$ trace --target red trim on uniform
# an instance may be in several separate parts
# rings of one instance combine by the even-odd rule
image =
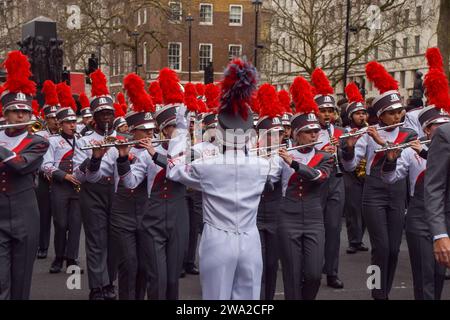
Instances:
[[[417,185],[422,182],[423,182],[425,174],[425,170],[423,170],[417,177],[415,183],[415,185]]]
[[[12,148],[12,152],[17,153],[19,153],[29,145],[33,140],[32,138],[28,138],[26,137],[13,149]]]
[[[61,161],[66,160],[70,157],[73,156],[73,150],[69,150],[69,151],[65,153],[61,159]]]
[[[313,168],[318,165],[323,158],[325,156],[321,153],[316,153],[312,158],[307,165],[312,168]]]
[[[333,137],[337,139],[339,139],[343,134],[345,132],[340,129],[336,127],[334,127]],[[331,145],[330,144],[328,141],[328,143],[324,145],[321,149],[322,150],[327,147]]]

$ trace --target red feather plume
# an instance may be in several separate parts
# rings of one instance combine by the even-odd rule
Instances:
[[[378,89],[381,94],[391,90],[398,90],[398,83],[386,70],[383,65],[375,61],[370,61],[366,66],[366,73],[367,77],[374,85]]]
[[[155,105],[159,105],[163,103],[163,101],[162,92],[158,81],[155,81],[151,83],[149,87],[149,93]]]
[[[115,103],[113,104],[115,111],[114,116],[116,117],[114,118],[123,117],[126,115],[126,114],[123,109],[121,104],[119,103]]]
[[[4,86],[6,90],[15,93],[21,92],[28,95],[34,96],[36,93],[36,83],[30,80],[32,74],[30,70],[31,66],[26,55],[19,51],[11,51],[8,55],[6,59],[3,64],[7,71],[7,80]]]
[[[92,97],[97,97],[101,96],[108,95],[110,94],[107,86],[107,81],[106,77],[102,71],[100,70],[102,69],[97,69],[97,70],[92,73],[91,73],[90,77],[92,82],[92,88],[91,93]]]
[[[56,85],[50,80],[46,80],[43,85],[42,92],[45,96],[45,105],[55,106],[59,104],[58,96],[57,94]]]
[[[124,87],[130,100],[133,105],[133,110],[137,112],[155,112],[155,107],[153,103],[152,99],[145,89],[145,84],[144,80],[135,73],[131,73],[124,78]]]
[[[197,103],[198,105],[198,113],[208,113],[212,111],[213,110],[208,110],[207,106],[203,100],[202,99],[198,99]]]
[[[117,102],[121,105],[126,104],[126,102],[124,94],[121,92],[119,92],[116,97]]]
[[[76,113],[76,109],[77,111],[76,103],[72,95],[71,89],[70,85],[69,87],[65,82],[63,82],[56,85],[56,86],[58,97],[61,107],[65,108],[68,107],[72,108]]]
[[[209,84],[205,86],[204,95],[206,99],[206,104],[209,110],[214,112],[217,113],[220,106],[220,87],[212,83]]]
[[[290,92],[296,108],[296,112],[304,114],[305,113],[313,113],[318,114],[319,110],[311,91],[311,86],[308,81],[304,78],[298,75],[294,80],[290,88]]]
[[[291,102],[289,94],[286,90],[280,90],[278,93],[278,99],[284,112],[288,113],[292,113],[291,104]]]
[[[198,94],[196,90],[196,86],[195,85],[191,83],[187,83],[184,87],[185,92],[184,95],[184,102],[188,110],[192,112],[197,112],[199,107],[198,106],[198,100],[197,98]]]
[[[334,92],[334,90],[330,84],[329,80],[324,72],[321,68],[316,68],[313,72],[311,76],[311,81],[314,87],[315,93],[315,94],[322,95],[332,95]]]
[[[267,83],[261,85],[257,93],[257,97],[259,102],[260,109],[259,110],[259,116],[262,117],[267,116],[270,118],[274,118],[282,115],[284,111],[281,106],[280,102],[279,102],[277,93],[275,87]]]
[[[82,109],[85,109],[90,107],[90,102],[88,98],[85,93],[81,93],[79,97],[79,102],[81,106]]]
[[[38,101],[33,99],[32,102],[32,106],[33,114],[37,117],[41,116],[40,115],[40,106],[38,102]]]
[[[164,68],[160,70],[158,79],[162,92],[163,100],[164,104],[168,104],[183,103],[184,99],[183,93],[181,87],[179,83],[179,79],[175,71],[168,68]]]
[[[251,98],[250,105],[251,109],[253,112],[254,113],[259,114],[260,110],[259,100],[258,99],[257,95],[257,91],[255,91]]]
[[[354,82],[352,82],[346,86],[345,91],[348,101],[349,104],[355,102],[360,102],[364,103],[364,99],[361,94],[358,87],[357,86]]]
[[[437,108],[446,110],[448,113],[450,110],[450,103],[449,84],[443,68],[443,61],[442,56],[438,48],[429,48],[426,52],[427,63],[430,68],[424,79],[425,93],[427,97],[427,105],[433,105]]]
[[[200,96],[204,96],[206,92],[206,87],[205,85],[201,83],[197,83],[195,86],[198,94]]]
[[[429,68],[435,68],[441,70],[443,70],[443,59],[440,51],[438,47],[434,47],[432,48],[428,48],[425,54]]]

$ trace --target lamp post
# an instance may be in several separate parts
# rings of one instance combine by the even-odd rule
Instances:
[[[350,32],[354,33],[358,32],[358,28],[350,25],[351,4],[351,0],[347,0],[346,6],[346,19],[345,38],[344,59],[344,68],[343,85],[344,91],[347,84],[348,67],[349,53],[349,38]]]
[[[261,6],[262,6],[263,0],[252,0],[252,5],[254,6],[255,12],[255,30],[254,49],[254,64],[255,68],[257,68],[258,62],[257,53],[258,55],[258,26],[259,14]]]
[[[189,13],[190,14],[186,17],[186,21],[188,24],[188,52],[189,50],[188,57],[188,72],[189,82],[191,82],[192,78],[191,79],[192,71],[192,45],[191,47],[192,41],[192,23],[194,20],[191,14]]]
[[[135,73],[138,74],[138,66],[139,68],[138,59],[138,38],[140,35],[138,31],[136,30],[134,30],[131,34],[132,37],[134,37],[135,43],[134,49],[135,53]]]

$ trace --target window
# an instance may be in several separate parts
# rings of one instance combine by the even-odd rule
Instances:
[[[396,40],[392,40],[391,44],[392,48],[391,57],[394,58],[396,57]]]
[[[170,68],[177,71],[181,71],[181,48],[182,44],[180,43],[169,43],[168,48],[168,64],[169,68]]]
[[[181,21],[182,17],[182,7],[181,2],[169,2],[170,13],[169,14],[169,20],[173,22],[177,22]]]
[[[213,23],[213,5],[211,4],[200,4],[200,16],[199,20],[201,25],[212,25]]]
[[[146,24],[147,22],[147,8],[143,8],[142,11],[143,9],[143,24]]]
[[[322,68],[325,64],[325,55],[322,55]]]
[[[199,49],[199,70],[202,71],[207,67],[212,60],[212,44],[200,44]]]
[[[229,25],[236,26],[241,26],[242,24],[242,12],[243,8],[242,5],[230,5]]]
[[[229,47],[229,60],[231,60],[236,57],[241,57],[242,53],[242,45],[230,44]]]
[[[141,24],[141,15],[140,8],[137,12],[137,26],[140,26]]]
[[[329,64],[332,66],[334,66],[333,61],[333,57],[331,53],[329,55]]]
[[[379,55],[378,54],[378,46],[375,46],[374,49],[374,59],[377,60]]]
[[[416,36],[415,37],[415,54],[419,54],[420,52],[420,35]]]
[[[113,60],[112,73],[114,76],[119,74],[119,57],[118,53],[116,49],[115,48],[112,52],[113,56]]]
[[[404,24],[406,27],[409,26],[409,22],[410,10],[408,9],[405,10]]]
[[[419,25],[420,27],[422,20],[422,8],[421,6],[417,6],[416,9],[416,21],[417,25]]]
[[[125,51],[124,54],[124,73],[129,73],[132,71],[133,67],[133,62],[132,56],[133,56],[131,51]]]
[[[401,71],[400,74],[400,84],[402,88],[405,88],[405,84],[406,76],[405,71]]]
[[[408,38],[404,38],[403,41],[403,56],[407,56],[408,54]]]

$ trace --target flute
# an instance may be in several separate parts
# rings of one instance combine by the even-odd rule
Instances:
[[[412,142],[407,142],[409,143],[405,143],[399,144],[391,145],[374,150],[374,153],[378,153],[383,152],[400,149],[404,149],[411,146],[412,144]],[[431,140],[423,140],[425,141],[420,141],[420,144],[423,145],[431,143]]]
[[[366,128],[363,132],[363,130],[359,130],[355,132],[351,133],[344,134],[339,137],[339,139],[344,139],[356,136],[362,135],[367,133],[367,132]],[[379,127],[375,129],[378,131],[379,131],[391,129],[399,127],[403,125],[405,123],[403,122],[400,123],[391,125],[383,127]]]
[[[314,146],[322,143],[322,141],[316,141],[318,142],[314,142],[297,146],[291,147],[286,149],[286,151],[290,151],[300,149]],[[274,154],[278,152],[278,150],[275,151],[273,151],[265,155],[259,155],[262,156],[262,157],[267,156]],[[276,149],[280,149],[286,146],[286,144],[281,144],[283,145],[273,146],[274,147],[280,147]],[[266,149],[271,147],[264,147]],[[260,149],[262,148],[257,148]]]

